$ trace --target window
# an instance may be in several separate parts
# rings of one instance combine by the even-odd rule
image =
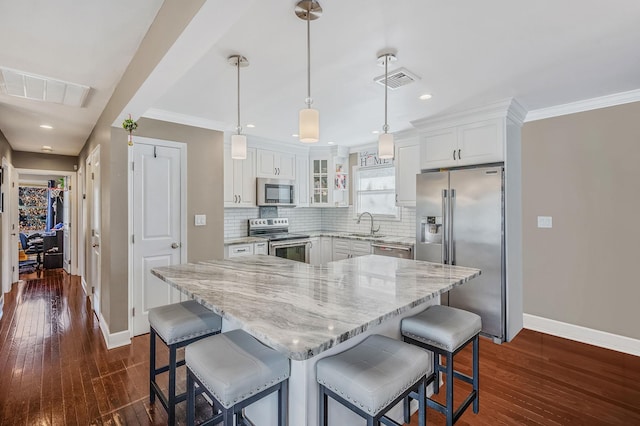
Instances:
[[[399,218],[399,210],[395,204],[395,167],[392,165],[384,165],[386,166],[363,168],[355,168],[354,177],[354,199],[355,213],[358,215],[363,212],[367,211],[376,216],[383,216],[394,219]]]

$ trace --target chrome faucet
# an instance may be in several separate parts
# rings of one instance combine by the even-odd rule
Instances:
[[[376,231],[377,233],[380,229],[380,224],[375,230],[374,227],[374,220],[373,216],[370,212],[364,211],[366,212],[363,212],[359,215],[357,220],[357,224],[360,224],[362,216],[366,214],[370,216],[371,222],[370,235],[372,235],[373,236]]]

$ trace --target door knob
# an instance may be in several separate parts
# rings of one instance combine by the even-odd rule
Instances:
[[[99,244],[95,243],[96,244],[92,244],[93,249],[94,248],[99,247]]]
[[[180,245],[179,244],[174,242],[174,243],[171,244],[171,247],[172,249],[176,249],[180,247]]]

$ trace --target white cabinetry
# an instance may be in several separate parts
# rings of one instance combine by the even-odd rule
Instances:
[[[244,243],[242,244],[234,244],[225,246],[225,258],[231,258],[250,255],[254,254],[254,243]]]
[[[268,253],[268,244],[265,240],[265,242],[260,242],[254,243],[254,254],[260,254],[267,255]]]
[[[295,173],[296,157],[292,154],[267,150],[257,149],[257,177],[270,178],[291,179],[291,180],[295,179]]]
[[[247,148],[247,158],[244,160],[235,160],[231,158],[231,147],[225,144],[224,149],[224,207],[251,207],[256,205],[256,150],[252,148]]]
[[[328,149],[322,149],[315,150],[310,157],[311,199],[311,205],[315,207],[345,207],[349,205],[348,189],[349,181],[348,176],[349,162],[348,148],[344,147],[335,147]]]
[[[310,177],[309,168],[309,158],[305,155],[296,155],[296,168],[295,166],[296,176],[295,183],[296,185],[295,190],[296,206],[301,207],[308,207],[311,202],[311,197],[309,194],[310,185],[309,181]]]
[[[355,257],[371,254],[371,243],[368,241],[357,240],[342,238],[337,238],[333,237],[333,260],[340,260]]]
[[[416,175],[420,173],[420,148],[417,137],[411,140],[396,142],[395,152],[396,188],[396,206],[416,206]]]
[[[420,169],[429,169],[480,164],[504,161],[504,150],[506,118],[498,118],[464,124],[422,133],[421,138]]]
[[[322,265],[332,261],[333,257],[332,254],[333,250],[332,245],[332,237],[312,237],[310,239],[312,243],[310,254],[310,264],[315,265]]]

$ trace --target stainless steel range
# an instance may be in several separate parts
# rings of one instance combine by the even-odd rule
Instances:
[[[288,218],[261,218],[259,219],[249,219],[249,236],[262,237],[269,240],[269,247],[268,251],[270,255],[306,263],[310,262],[310,254],[311,242],[308,235],[292,233],[288,233],[289,223]]]

